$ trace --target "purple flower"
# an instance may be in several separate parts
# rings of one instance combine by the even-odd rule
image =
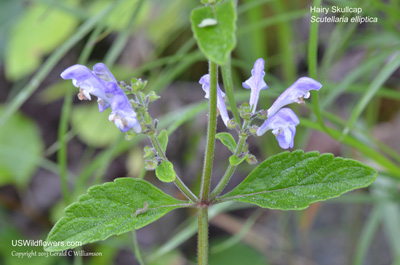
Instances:
[[[264,61],[262,58],[258,58],[260,59],[257,59],[251,72],[252,75],[249,79],[242,83],[242,86],[246,89],[251,89],[250,102],[249,101],[251,108],[252,106],[252,112],[255,113],[259,97],[260,90],[264,90],[268,88],[268,87],[264,80],[265,73],[264,70]]]
[[[88,68],[86,66],[77,64],[69,67],[60,74],[63,79],[72,79],[73,85],[76,87],[80,88],[80,92],[77,97],[81,100],[91,100],[91,95],[95,95],[98,99],[98,103],[99,111],[102,112],[110,106],[111,102],[111,98],[105,93],[106,85],[107,81],[114,81],[115,79],[104,64],[99,63],[94,66],[94,70],[93,72]]]
[[[296,127],[299,123],[299,120],[295,113],[289,108],[282,108],[269,118],[258,128],[256,132],[257,136],[263,135],[266,131],[271,130],[274,135],[275,135],[280,147],[284,149],[293,148],[294,142],[294,138],[296,131]]]
[[[73,85],[76,87],[80,88],[80,92],[77,97],[81,100],[91,100],[91,95],[97,96],[99,111],[102,112],[111,106],[112,111],[109,116],[109,120],[114,122],[115,125],[123,132],[125,132],[132,128],[138,133],[142,130],[136,114],[123,90],[118,86],[115,78],[103,63],[98,63],[93,67],[93,71],[83,65],[74,65],[68,68],[61,73],[61,77],[64,79],[72,79]]]
[[[106,93],[109,93],[113,95],[111,106],[112,113],[109,116],[109,120],[113,122],[122,132],[126,132],[132,127],[136,133],[141,133],[141,127],[139,122],[137,118],[136,112],[133,110],[129,100],[122,89],[114,82],[108,82],[106,86]]]
[[[292,85],[283,92],[268,110],[268,114],[267,117],[270,117],[276,113],[282,107],[292,103],[304,103],[304,98],[309,98],[310,94],[309,90],[319,90],[322,86],[320,83],[313,79],[308,77],[301,77]]]
[[[222,119],[224,123],[227,127],[227,124],[230,118],[229,117],[226,107],[223,97],[226,95],[222,92],[218,84],[217,85],[217,106]],[[206,94],[205,93],[205,98],[209,99],[210,82],[210,78],[209,74],[205,74],[207,75],[202,76],[199,82],[202,86],[202,88]]]

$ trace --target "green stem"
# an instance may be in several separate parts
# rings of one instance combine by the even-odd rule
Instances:
[[[208,265],[208,254],[209,250],[208,241],[208,208],[199,208],[198,211],[198,261],[198,265]]]
[[[137,260],[140,265],[144,265],[145,264],[143,260],[139,246],[137,239],[136,232],[136,230],[132,230],[131,233],[131,237],[133,248],[133,250]]]
[[[216,126],[217,114],[217,85],[218,67],[216,63],[210,61],[209,64],[210,84],[209,99],[208,129],[207,136],[207,143],[205,153],[203,172],[201,181],[200,202],[202,204],[208,204],[208,199],[210,187],[213,161],[213,157],[215,144]]]
[[[192,192],[184,183],[179,177],[177,174],[174,182],[175,184],[187,198],[194,202],[196,202],[198,199]],[[149,137],[151,141],[153,146],[156,150],[158,154],[162,159],[167,160],[168,160],[163,150],[162,149],[157,137],[155,133],[151,134],[150,133]]]
[[[231,58],[230,55],[225,65],[221,67],[222,76],[226,94],[235,120],[237,124],[241,127],[240,117],[237,108],[234,96],[234,92],[231,68]]]
[[[210,201],[212,201],[220,194],[227,184],[237,167],[238,166],[235,166],[230,164],[225,172],[224,176],[222,178],[216,187],[212,192],[210,196]],[[243,147],[245,146],[247,135],[242,135],[242,133],[239,137],[239,141],[237,145],[234,155],[238,155],[243,151]],[[247,122],[245,120],[244,126],[247,126]]]

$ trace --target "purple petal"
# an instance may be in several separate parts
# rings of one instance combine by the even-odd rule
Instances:
[[[310,94],[309,90],[319,90],[322,86],[320,83],[313,79],[308,77],[301,77],[292,85],[283,92],[268,110],[268,117],[270,117],[276,113],[282,107],[292,103],[304,103],[303,98],[309,98]]]
[[[105,93],[105,86],[104,82],[97,77],[90,69],[83,65],[77,65],[79,64],[66,68],[61,74],[62,79],[72,79],[73,86],[80,88],[82,93],[87,99],[91,100],[90,94],[91,94],[99,98],[104,102],[110,103],[110,101],[107,97]]]
[[[101,79],[107,82],[113,81],[111,82],[117,82],[117,81],[105,64],[101,63],[98,63],[93,66],[93,73]]]
[[[226,107],[223,97],[225,96],[225,92],[224,94],[217,83],[217,106],[222,119],[224,123],[227,127],[227,124],[230,118],[229,117]],[[210,78],[209,74],[205,74],[207,75],[202,76],[199,82],[202,86],[202,88],[205,93],[205,98],[209,99],[210,82]]]
[[[109,120],[114,122],[114,124],[123,132],[127,132],[130,128],[134,128],[135,131],[139,133],[141,130],[140,123],[138,122],[136,112],[133,110],[128,98],[120,87],[116,83],[112,82],[108,82],[107,85],[106,91],[113,94],[111,106],[112,111],[109,116]]]
[[[252,107],[253,113],[255,113],[259,97],[260,90],[264,90],[268,88],[268,87],[264,80],[265,73],[264,70],[264,61],[262,58],[258,58],[260,59],[257,59],[251,72],[252,76],[249,79],[242,83],[242,86],[246,89],[251,89],[250,101],[249,102]]]
[[[267,119],[258,129],[256,133],[258,137],[259,136],[263,135],[266,131],[271,130],[274,135],[275,135],[278,142],[281,148],[285,149],[293,147],[294,143],[294,138],[296,131],[296,127],[299,123],[299,120],[296,115],[291,109],[287,108],[282,108],[275,114]]]

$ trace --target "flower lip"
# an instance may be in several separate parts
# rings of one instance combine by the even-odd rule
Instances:
[[[309,98],[310,94],[310,90],[318,90],[323,86],[319,82],[311,78],[307,77],[301,77],[281,94],[273,104],[268,110],[267,118],[273,116],[278,110],[287,105],[293,103],[304,103],[304,98]]]
[[[272,132],[275,136],[281,148],[285,149],[293,147],[294,143],[294,138],[296,130],[296,126],[299,124],[299,120],[295,113],[291,109],[287,108],[281,108],[277,113],[270,117],[257,129],[256,133],[257,137],[262,135],[269,130],[272,130]]]
[[[250,105],[252,108],[252,112],[255,113],[259,97],[260,90],[264,90],[268,88],[267,84],[265,83],[264,78],[265,74],[264,69],[265,61],[261,58],[260,58],[255,61],[252,71],[251,69],[251,75],[252,75],[249,79],[242,83],[242,86],[246,89],[251,89],[250,102],[249,100]]]
[[[264,90],[268,88],[267,84],[263,81],[264,75],[265,77],[264,67],[265,63],[263,59],[259,58],[255,62],[252,70],[251,71],[252,76],[249,79],[242,83],[242,86],[246,89],[259,88],[260,90]]]
[[[71,66],[66,69],[62,72],[60,76],[64,79],[72,79],[73,86],[80,88],[79,98],[83,98],[83,96],[90,100],[91,100],[91,94],[101,99],[109,104],[112,102],[108,99],[105,94],[105,82],[95,75],[90,69],[83,65],[76,64],[76,65]]]

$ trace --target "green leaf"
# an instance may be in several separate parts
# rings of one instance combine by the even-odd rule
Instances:
[[[20,187],[25,187],[29,182],[30,178],[34,172],[41,158],[43,149],[43,145],[39,130],[33,121],[21,114],[17,112],[8,119],[0,128],[0,185],[9,184],[14,184]],[[0,107],[0,116],[3,112],[5,107]]]
[[[113,123],[108,120],[108,116],[110,112],[110,109],[106,110],[102,113],[98,112],[98,107],[96,102],[90,102],[86,103],[81,103],[72,107],[71,120],[72,127],[77,133],[78,138],[85,143],[90,146],[95,147],[103,147],[107,146],[117,140],[123,134]]]
[[[252,203],[265,208],[287,210],[298,210],[307,208],[311,203],[337,197],[346,192],[359,188],[365,187],[369,185],[376,179],[377,171],[370,167],[359,162],[350,159],[336,158],[331,154],[323,154],[321,155],[317,152],[304,153],[301,149],[293,152],[284,152],[269,158],[263,162],[249,174],[247,178],[232,191],[220,198],[221,201],[227,201],[231,200]]]
[[[234,166],[237,166],[245,160],[248,156],[248,154],[244,155],[243,157],[239,157],[235,155],[230,156],[229,159],[230,164]]]
[[[236,19],[236,14],[234,2],[231,0],[226,0],[211,6],[206,6],[195,9],[192,11],[191,18],[192,29],[195,38],[200,49],[207,58],[208,59],[220,65],[225,65],[230,53],[234,48],[236,44],[236,38],[235,33],[236,27],[235,23]],[[209,21],[210,19],[217,20],[217,24],[203,27],[204,23],[202,23],[204,20]]]
[[[40,65],[42,57],[55,49],[73,32],[79,21],[74,16],[56,8],[52,8],[44,4],[34,2],[29,5],[11,33],[5,57],[6,61],[6,73],[8,78],[15,80],[31,73]],[[68,0],[67,4],[75,5],[77,0]]]
[[[141,228],[158,219],[173,209],[189,206],[186,202],[178,200],[166,194],[146,181],[130,178],[120,178],[111,182],[89,188],[88,193],[80,197],[78,202],[73,203],[65,209],[65,216],[57,222],[50,232],[47,238],[47,242],[58,242],[58,244],[49,245],[45,247],[45,251],[60,251],[71,248],[66,242],[79,241],[85,244],[97,241],[104,240],[113,235],[118,235],[132,230]]]
[[[227,148],[228,147],[231,152],[234,153],[237,147],[237,146],[236,142],[231,134],[223,132],[224,133],[220,133],[216,134],[216,139],[219,139],[223,145],[224,144]]]
[[[168,133],[165,129],[161,131],[157,137],[162,149],[164,152],[165,154],[168,142]]]
[[[156,170],[156,175],[159,180],[163,182],[173,182],[175,179],[176,178],[176,174],[173,168],[173,164],[169,161],[167,160],[163,160]]]

